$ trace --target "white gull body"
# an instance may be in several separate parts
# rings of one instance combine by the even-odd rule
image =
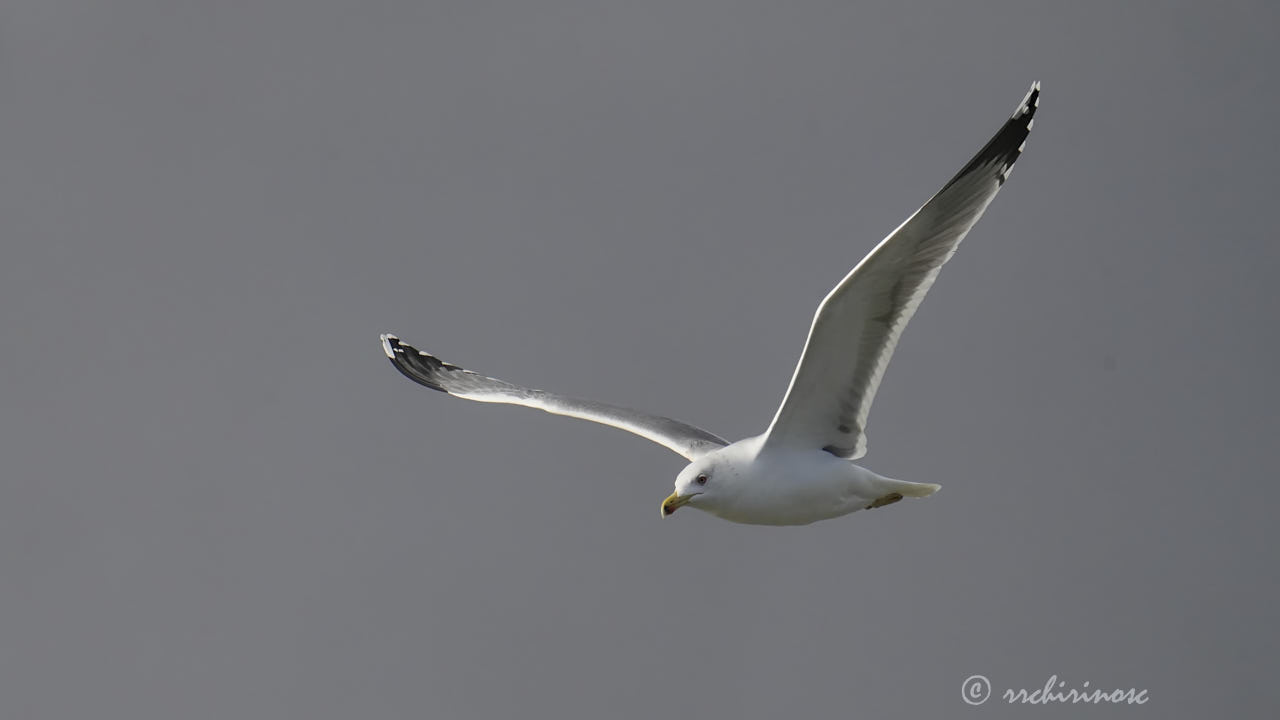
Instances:
[[[997,193],[1024,148],[1038,104],[1040,89],[1037,82],[995,136],[928,202],[876,246],[823,300],[815,315],[807,341],[783,401],[765,433],[731,443],[707,431],[679,421],[626,408],[522,387],[446,363],[387,334],[382,336],[383,351],[399,371],[419,384],[469,400],[520,405],[622,428],[660,444],[691,460],[677,477],[673,493],[660,506],[664,517],[687,505],[733,522],[766,525],[802,525],[935,493],[939,485],[889,479],[850,462],[866,454],[866,421],[881,379],[902,332],[942,268]]]

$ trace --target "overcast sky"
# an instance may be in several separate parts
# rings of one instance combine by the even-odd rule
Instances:
[[[181,2],[8,0],[0,8],[0,358],[0,717],[29,719],[424,718],[862,718],[981,717],[1182,718],[1263,716],[1278,705],[1276,451],[1280,326],[1276,319],[1277,10],[1258,3],[447,2]],[[868,467],[892,477],[944,485],[936,496],[800,528],[740,527],[694,511],[658,517],[682,459],[627,433],[526,410],[462,402],[409,383],[386,362],[376,340],[384,330],[467,367],[517,382],[668,414],[734,439],[763,431],[782,396],[818,301],[875,243],[938,189],[1000,126],[1035,79],[1044,89],[1027,153],[907,329],[870,417]],[[1002,690],[1042,687],[1052,674],[1074,686],[1147,689],[1145,707],[966,706],[960,684],[977,673]]]

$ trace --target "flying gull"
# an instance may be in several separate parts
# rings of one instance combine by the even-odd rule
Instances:
[[[519,405],[621,428],[662,445],[691,461],[677,476],[673,493],[661,503],[664,518],[686,504],[733,522],[769,525],[801,525],[935,493],[939,485],[889,479],[850,462],[865,455],[867,418],[878,387],[901,333],[941,270],[1000,189],[1024,148],[1038,105],[1040,86],[1036,82],[1013,114],[987,144],[926,204],[885,238],[821,301],[783,402],[764,433],[731,443],[706,430],[672,419],[617,406],[526,388],[454,366],[404,343],[392,334],[381,335],[383,349],[395,367],[414,382],[468,400]]]

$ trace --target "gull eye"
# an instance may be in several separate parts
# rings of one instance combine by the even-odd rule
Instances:
[[[701,474],[697,476],[696,481],[699,485],[705,485],[709,477],[705,474]]]

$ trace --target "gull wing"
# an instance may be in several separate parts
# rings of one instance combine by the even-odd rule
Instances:
[[[855,459],[865,454],[867,417],[882,377],[901,334],[943,266],[998,192],[1024,147],[1039,103],[1040,85],[1036,82],[1010,119],[962,170],[919,210],[883,240],[824,298],[815,315],[808,338],[786,395],[767,432],[764,447],[821,448],[839,457]]]
[[[402,342],[395,335],[385,334],[381,336],[384,351],[396,369],[412,380],[427,387],[458,397],[479,402],[514,404],[539,409],[549,413],[583,419],[626,430],[659,444],[690,460],[729,444],[724,439],[694,426],[671,419],[594,401],[572,398],[518,386],[495,378],[487,377],[445,362]]]

